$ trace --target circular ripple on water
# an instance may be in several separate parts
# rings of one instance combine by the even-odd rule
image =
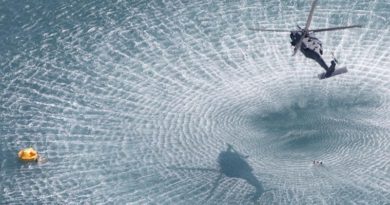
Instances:
[[[292,59],[287,35],[271,33],[256,33],[248,30],[249,26],[290,29],[306,23],[301,11],[308,11],[310,6],[306,1],[290,2],[163,2],[155,1],[132,3],[118,1],[112,4],[77,2],[66,4],[10,3],[0,20],[7,29],[3,35],[1,64],[1,134],[4,139],[1,143],[1,155],[6,156],[1,162],[1,202],[19,204],[28,202],[74,204],[79,203],[190,204],[258,203],[262,204],[369,203],[388,203],[390,182],[388,158],[390,142],[387,137],[389,130],[389,29],[389,3],[385,1],[367,2],[350,1],[347,9],[344,2],[320,2],[312,24],[314,28],[360,23],[365,25],[363,29],[317,34],[324,43],[325,57],[328,62],[332,50],[349,69],[348,74],[319,82],[315,76],[321,71],[315,63],[298,55]],[[50,161],[41,165],[15,163],[15,154],[20,147],[35,146]],[[310,164],[313,159],[323,160],[325,165],[321,167]]]

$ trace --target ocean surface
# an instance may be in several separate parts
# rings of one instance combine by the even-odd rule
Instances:
[[[390,0],[320,0],[314,13],[311,29],[359,24],[364,28],[317,33],[317,37],[322,41],[325,61],[329,64],[332,51],[342,66],[347,66],[349,72],[326,80],[318,80],[317,75],[324,70],[315,62],[304,57],[302,53],[292,56],[289,33],[255,32],[248,28],[261,28],[295,30],[297,25],[304,27],[312,2],[307,0],[251,0],[245,1],[227,0],[197,1],[181,0],[118,1],[1,0],[0,8],[0,204],[268,204],[358,204],[377,205],[390,204]],[[19,150],[30,146],[38,150],[41,156],[47,159],[46,163],[22,163],[16,158]],[[323,166],[313,164],[312,160],[322,160]]]

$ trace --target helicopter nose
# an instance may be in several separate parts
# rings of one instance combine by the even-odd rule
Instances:
[[[296,39],[296,35],[293,33],[291,33],[290,36],[291,39],[294,40]]]

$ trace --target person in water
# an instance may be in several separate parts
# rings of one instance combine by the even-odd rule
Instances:
[[[313,159],[313,164],[318,164],[322,165],[324,163],[322,161],[314,160]]]

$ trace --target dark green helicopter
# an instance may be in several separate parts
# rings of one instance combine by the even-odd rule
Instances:
[[[321,41],[315,37],[314,33],[319,32],[339,30],[353,28],[361,28],[363,25],[356,25],[337,27],[318,29],[309,29],[312,19],[315,7],[316,7],[318,0],[314,0],[312,4],[311,8],[306,24],[305,29],[298,26],[298,30],[294,30],[292,31],[288,30],[272,29],[260,29],[250,28],[250,30],[260,31],[283,32],[290,32],[291,44],[294,48],[293,57],[299,49],[306,57],[314,60],[321,65],[321,67],[325,69],[326,73],[319,74],[319,78],[322,79],[330,77],[347,72],[346,67],[340,68],[336,70],[335,69],[337,61],[334,56],[330,66],[327,65],[322,57],[323,52],[322,45]]]

